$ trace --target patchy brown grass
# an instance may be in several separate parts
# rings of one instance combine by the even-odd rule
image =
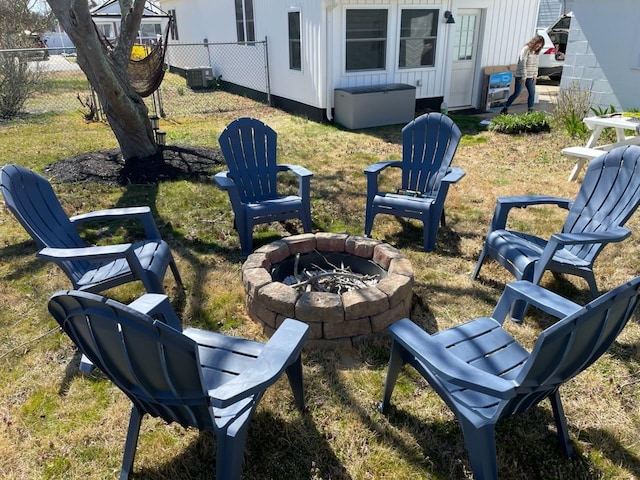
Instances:
[[[287,381],[281,381],[266,394],[253,421],[248,440],[244,479],[307,479],[462,478],[470,475],[467,455],[458,426],[448,408],[412,369],[403,372],[393,398],[395,408],[387,418],[374,408],[382,391],[388,356],[388,343],[376,338],[351,351],[306,351],[303,360],[309,413],[301,415],[294,409]],[[99,373],[88,377],[77,373],[78,355],[46,311],[47,298],[57,289],[68,288],[68,281],[55,266],[35,259],[35,245],[5,208],[0,209],[0,469],[5,478],[114,478],[119,470],[129,411],[128,400]],[[447,227],[440,230],[435,252],[421,251],[421,227],[417,224],[379,215],[372,234],[400,248],[412,260],[416,277],[412,318],[432,332],[490,312],[510,276],[493,262],[484,265],[479,282],[470,279],[498,195],[538,193],[574,198],[580,184],[565,181],[573,164],[558,154],[573,141],[557,133],[513,137],[468,129],[454,162],[468,173],[450,192],[447,202]],[[572,439],[578,448],[575,460],[565,459],[558,448],[551,408],[546,401],[528,413],[503,421],[497,427],[498,465],[501,478],[635,478],[640,476],[638,353],[640,330],[636,317],[624,330],[612,351],[561,390]],[[246,317],[240,274],[242,260],[227,197],[206,177],[123,187],[98,183],[55,183],[54,187],[69,214],[115,206],[151,204],[164,238],[171,244],[187,287],[184,293],[177,292],[169,274],[165,285],[185,324],[265,340],[260,328]],[[258,105],[248,113],[266,122],[278,132],[280,162],[301,164],[312,170],[312,212],[315,230],[363,234],[366,182],[362,170],[372,162],[400,156],[400,125],[354,132],[315,123]],[[108,127],[69,116],[0,124],[3,163],[15,162],[40,171],[53,162],[94,150],[105,150],[117,146]],[[211,478],[215,460],[215,443],[211,435],[148,419],[144,421],[134,470],[136,478]],[[637,275],[640,268],[637,214],[628,223],[634,235],[620,245],[606,247],[596,264],[596,275],[603,292]],[[187,117],[163,124],[170,144],[217,147],[217,135],[233,117],[222,114],[210,117]],[[557,230],[565,217],[563,210],[540,208],[514,212],[513,225],[545,236]],[[588,286],[582,280],[569,277],[558,280],[548,274],[542,284],[582,304],[589,300]],[[511,332],[528,346],[549,320],[530,313],[523,325],[507,325]],[[300,229],[296,221],[256,228],[255,245],[263,244]],[[110,290],[109,295],[127,303],[143,292],[140,286]],[[88,231],[91,238],[102,242],[105,231]],[[131,233],[120,229],[114,233],[122,239]]]

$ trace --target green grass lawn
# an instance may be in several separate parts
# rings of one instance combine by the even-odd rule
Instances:
[[[407,368],[401,376],[392,400],[394,407],[387,417],[376,411],[386,372],[388,341],[376,337],[351,350],[306,350],[303,359],[308,412],[302,415],[294,407],[286,379],[280,380],[263,398],[249,432],[243,479],[463,479],[471,475],[461,432],[450,410],[415,371]],[[117,478],[131,406],[127,398],[99,373],[85,377],[77,371],[78,356],[69,339],[58,331],[45,306],[51,293],[71,286],[58,267],[35,258],[36,246],[4,206],[0,218],[0,477],[18,479]],[[421,224],[377,216],[372,236],[395,245],[411,260],[415,274],[412,319],[432,332],[490,313],[510,275],[493,262],[484,265],[479,282],[470,279],[498,196],[539,193],[574,198],[580,182],[566,182],[573,163],[559,155],[560,149],[575,142],[557,131],[535,135],[507,136],[474,128],[478,119],[454,116],[466,132],[453,164],[466,169],[467,176],[449,191],[446,228],[440,228],[435,252],[423,253]],[[551,407],[546,401],[530,411],[500,423],[497,428],[498,468],[501,479],[640,478],[640,350],[640,330],[637,315],[621,334],[613,349],[593,366],[561,389],[571,437],[578,453],[574,459],[565,459],[558,446]],[[227,195],[207,179],[196,181],[181,180],[150,185],[53,184],[69,215],[116,206],[151,205],[164,239],[171,245],[187,289],[179,293],[170,274],[165,278],[165,287],[184,324],[265,341],[265,335],[246,315],[240,271],[243,261]],[[300,164],[312,170],[312,215],[316,231],[363,233],[366,186],[363,168],[376,161],[400,157],[400,125],[356,131],[311,122],[255,103],[241,113],[263,119],[278,132],[279,162]],[[108,125],[85,122],[79,112],[63,115],[44,115],[0,124],[1,165],[14,162],[41,172],[52,162],[89,151],[118,146]],[[134,469],[134,478],[213,478],[216,451],[213,436],[151,419],[144,419]],[[595,265],[600,290],[609,290],[640,273],[639,221],[636,214],[626,225],[635,233],[623,243],[605,248]],[[214,115],[176,118],[161,123],[169,144],[217,146],[218,133],[239,113],[220,111]],[[565,216],[561,209],[534,208],[515,212],[512,226],[545,236],[558,230]],[[581,304],[590,301],[588,286],[580,278],[556,278],[547,274],[541,284]],[[549,320],[530,311],[523,325],[506,325],[510,332],[529,347]],[[256,227],[255,247],[301,229],[297,222]],[[128,303],[144,292],[139,284],[110,290],[108,295]],[[129,238],[130,231],[119,229],[115,239]],[[91,238],[102,240],[101,231],[90,231]]]

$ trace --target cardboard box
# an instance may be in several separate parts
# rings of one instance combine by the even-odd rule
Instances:
[[[510,72],[513,77],[511,83],[509,96],[515,91],[515,85],[514,81],[515,77],[515,73],[517,66],[515,63],[510,65],[504,65],[484,67],[484,75],[482,91],[482,100],[481,102],[482,108],[491,109],[502,108],[502,106],[495,106],[488,108],[488,104],[495,103],[497,102],[490,102],[489,94],[490,88],[490,77],[495,74],[505,73]],[[528,99],[528,93],[525,87],[522,92],[514,102],[512,105],[522,104],[526,104]],[[538,95],[536,95],[536,104],[538,99]]]

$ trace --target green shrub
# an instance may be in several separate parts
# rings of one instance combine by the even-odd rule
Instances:
[[[0,119],[11,119],[17,116],[21,112],[26,101],[38,88],[41,76],[41,70],[37,67],[30,68],[29,62],[19,56],[6,55],[0,55]]]
[[[550,126],[548,118],[545,112],[533,111],[519,115],[500,115],[493,118],[488,128],[492,131],[502,133],[510,134],[533,133],[546,132],[550,131]]]

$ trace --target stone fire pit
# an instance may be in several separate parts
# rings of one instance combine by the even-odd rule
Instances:
[[[270,336],[286,317],[291,317],[307,323],[310,327],[309,344],[319,346],[352,345],[364,336],[383,331],[394,322],[409,315],[414,281],[412,265],[397,248],[373,239],[345,234],[319,233],[292,236],[261,247],[248,257],[242,268],[242,278],[246,296],[246,304],[249,316],[262,325],[266,334]],[[342,262],[358,273],[378,273],[381,278],[377,284],[339,294],[324,292],[299,292],[293,287],[282,283],[283,278],[292,272],[295,255],[300,253],[300,265],[325,257],[333,263]],[[364,272],[363,268],[372,270]]]

